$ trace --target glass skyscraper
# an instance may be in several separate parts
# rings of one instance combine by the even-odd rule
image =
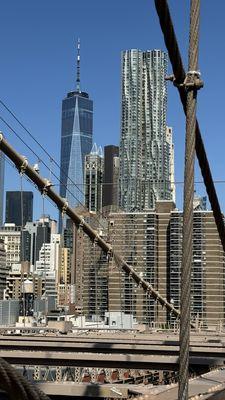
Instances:
[[[167,93],[165,79],[167,68],[167,57],[166,53],[160,50],[147,51],[143,52],[136,49],[122,51],[122,102],[121,125],[120,152],[120,205],[126,211],[138,211],[154,208],[156,200],[168,200],[172,199],[173,195],[170,181],[172,176],[171,167],[170,147],[167,140],[166,121]]]
[[[102,193],[103,173],[104,161],[103,154],[101,146],[98,148],[95,142],[89,155],[85,155],[85,205],[88,210],[93,212],[97,212],[102,210]]]
[[[13,223],[17,226],[24,226],[28,222],[32,222],[33,220],[33,192],[29,191],[23,191],[21,194],[21,191],[7,191],[6,194],[5,223]],[[23,211],[23,223],[22,220],[22,213]],[[22,211],[21,209],[21,200],[22,202]]]
[[[84,171],[85,155],[90,153],[92,147],[93,123],[93,102],[87,93],[80,90],[80,68],[79,64],[80,60],[79,51],[79,41],[78,43],[77,72],[77,85],[76,90],[68,93],[66,98],[62,101],[62,115],[61,138],[61,158],[60,167],[61,165],[60,178],[61,182],[60,189],[60,195],[64,198],[66,198],[70,206],[73,207],[80,205],[80,203],[84,204]],[[62,226],[60,217],[59,228],[61,232]]]

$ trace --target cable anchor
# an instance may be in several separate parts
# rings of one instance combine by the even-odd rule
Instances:
[[[192,70],[194,71],[189,71],[187,72],[185,77],[184,82],[178,83],[174,75],[169,75],[165,77],[165,80],[170,81],[172,82],[175,87],[179,88],[184,87],[186,91],[191,90],[197,90],[201,89],[204,85],[203,79],[202,81],[201,79],[201,75],[200,71],[196,71]]]
[[[43,196],[46,196],[49,190],[52,186],[52,184],[50,180],[46,179],[45,180],[45,185],[41,190]]]
[[[107,252],[106,257],[107,262],[111,262],[110,261],[113,257],[113,253],[112,248],[111,246],[110,248]]]
[[[62,218],[66,212],[68,208],[68,201],[64,201],[66,202],[64,203],[61,211]]]
[[[142,278],[138,283],[137,287],[140,288],[142,288],[143,282]]]
[[[81,218],[81,220],[78,226],[78,232],[79,232],[81,228],[82,230],[85,220],[84,222],[84,218]]]
[[[96,235],[93,241],[94,248],[95,246],[96,245],[98,244],[98,241],[100,237],[98,233],[96,233]]]
[[[24,175],[24,174],[26,170],[28,165],[28,161],[26,157],[24,155],[23,160],[22,164],[18,167],[19,172],[21,176]]]
[[[147,296],[149,296],[150,298],[152,290],[151,289],[150,284],[147,288],[146,292]]]
[[[204,85],[204,82],[199,78],[201,78],[201,74],[200,71],[188,71],[186,74],[186,76],[183,84],[186,90],[197,90],[201,89]]]

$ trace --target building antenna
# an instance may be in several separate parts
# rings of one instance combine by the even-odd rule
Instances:
[[[80,38],[78,38],[77,43],[77,73],[76,84],[76,88],[77,92],[81,93],[80,84]]]

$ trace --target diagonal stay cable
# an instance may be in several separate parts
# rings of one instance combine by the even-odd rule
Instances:
[[[168,5],[167,0],[155,0],[155,5],[167,49],[172,67],[176,85],[183,84],[186,74],[183,65],[182,60],[177,41]],[[212,209],[223,249],[225,252],[225,227],[222,214],[213,180],[206,152],[201,134],[199,125],[196,119],[196,128],[195,132],[196,136],[195,147],[196,153],[203,178],[208,196]],[[183,86],[177,86],[185,114],[186,114],[186,110],[187,94]]]
[[[8,112],[17,122],[32,139],[48,157],[52,162],[60,171],[63,175],[67,177],[71,184],[75,186],[82,195],[84,195],[84,192],[80,189],[78,184],[71,179],[68,175],[64,169],[63,170],[57,161],[56,161],[46,149],[35,137],[30,131],[30,130],[26,128],[26,127],[19,119],[11,109],[0,99],[0,103]],[[62,182],[60,182],[62,186],[66,187],[65,186]],[[6,123],[5,121],[2,122]]]
[[[51,170],[50,169],[46,162],[33,150],[29,144],[25,142],[25,140],[20,137],[20,136],[12,126],[0,115],[0,119],[15,135],[28,149],[46,168],[51,174],[51,175],[55,177],[59,183],[61,185],[66,188],[67,192],[75,199],[84,210],[85,211],[87,211],[87,209],[83,203],[77,198],[71,190],[69,190],[68,185],[64,184],[60,178]],[[104,228],[100,221],[99,222],[98,218],[93,216],[93,220],[94,218],[99,224],[102,228]],[[57,163],[56,162],[51,156],[52,163],[53,162]],[[79,186],[75,183],[72,183],[77,187]],[[69,177],[68,177],[71,182],[73,182]],[[80,189],[78,190],[82,193],[83,193]],[[40,145],[41,147],[42,149],[42,145]]]
[[[169,313],[172,313],[176,318],[180,318],[180,312],[159,293],[150,283],[146,281],[135,271],[133,267],[126,262],[120,255],[115,252],[113,247],[107,242],[84,220],[82,216],[78,215],[59,194],[52,189],[51,185],[47,184],[45,179],[38,174],[31,165],[29,165],[25,157],[16,152],[14,148],[6,141],[0,132],[0,148],[15,165],[20,172],[23,168],[24,175],[25,173],[39,189],[42,194],[45,190],[46,195],[55,203],[61,212],[66,213],[70,219],[74,222],[77,227],[82,227],[83,232],[88,235],[91,240],[96,242],[96,243],[105,253],[111,257],[113,257],[118,267],[119,267],[126,273],[131,276],[138,286],[142,287],[143,290],[163,307],[165,307]],[[195,323],[190,325],[195,328]]]
[[[18,400],[50,400],[50,398],[37,387],[38,386],[33,385],[26,379],[12,366],[2,358],[0,358],[0,388],[8,393],[8,398],[11,400],[17,399]]]

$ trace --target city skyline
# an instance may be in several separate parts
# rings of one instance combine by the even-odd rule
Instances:
[[[223,115],[223,92],[225,77],[221,74],[220,84],[215,86],[215,69],[219,71],[225,60],[221,42],[223,34],[225,3],[219,0],[216,7],[208,0],[200,8],[200,0],[149,0],[126,0],[122,2],[57,0],[53,3],[49,0],[32,3],[28,0],[9,0],[3,7],[3,16],[0,28],[2,62],[0,108],[0,146],[5,155],[6,167],[5,186],[1,193],[6,193],[5,222],[0,228],[0,325],[2,332],[4,391],[22,397],[46,397],[41,391],[60,397],[72,396],[151,397],[185,400],[191,397],[222,398],[225,391],[224,357],[225,311],[225,199]],[[80,57],[80,42],[84,43],[84,59]],[[0,164],[0,188],[3,182],[2,169]],[[208,20],[212,21],[212,30],[208,29]],[[201,20],[201,42],[198,36]],[[2,212],[2,201],[0,201],[0,220]],[[178,47],[176,37],[181,40]],[[220,57],[215,64],[217,53]]]
[[[102,1],[98,0],[94,7],[87,1],[82,5],[74,5],[70,4],[66,7],[59,2],[53,8],[50,3],[32,5],[27,1],[23,1],[18,5],[14,0],[3,6],[4,19],[1,29],[8,33],[6,42],[3,43],[3,63],[2,98],[42,144],[46,144],[55,158],[59,161],[60,115],[61,100],[67,89],[73,89],[74,81],[74,56],[75,38],[81,37],[84,57],[82,64],[82,79],[95,104],[94,139],[98,145],[119,144],[120,96],[120,51],[128,48],[165,49],[153,4],[141,4],[135,1],[125,1],[122,5],[116,4],[105,5]],[[209,0],[206,0],[202,6],[200,61],[200,68],[206,85],[199,95],[198,118],[205,117],[204,109],[209,103],[211,114],[201,124],[206,147],[210,152],[210,162],[214,179],[223,180],[222,143],[215,153],[215,144],[219,139],[223,140],[220,134],[222,123],[222,106],[219,101],[209,101],[217,98],[217,89],[213,86],[211,77],[214,72],[214,66],[204,49],[207,40],[208,51],[219,49],[219,41],[214,40],[219,30],[219,23],[209,38],[207,34],[207,17],[213,13]],[[183,182],[184,119],[181,112],[177,94],[173,86],[169,83],[168,118],[174,132],[175,152],[175,181]],[[187,58],[186,44],[188,33],[183,33],[183,25],[188,23],[188,2],[177,4],[171,0],[171,12],[180,41],[180,47],[184,56],[184,62]],[[5,173],[12,178],[6,182],[6,190],[19,189],[20,181],[7,164]],[[34,18],[43,14],[43,8],[46,12],[43,22],[43,30],[39,36],[35,35],[35,27]],[[35,196],[36,219],[41,215],[42,200]],[[217,187],[223,210],[225,203],[223,185]],[[79,13],[80,17],[75,26],[71,23],[64,24],[68,17],[72,23],[73,13]],[[40,72],[45,74],[41,85],[32,79],[34,73],[38,76]],[[9,14],[14,22],[13,29],[9,31],[5,24]],[[18,29],[18,15],[28,21],[22,29]],[[177,196],[180,209],[182,205],[181,194],[183,185],[179,183]],[[196,190],[202,195],[206,194],[202,184],[198,184]],[[103,24],[93,31],[94,21],[98,18]],[[32,102],[28,101],[31,87],[36,94]],[[8,89],[12,86],[20,93],[19,98]],[[131,28],[136,20],[140,29],[134,32]],[[219,18],[223,13],[224,5],[219,2]],[[9,131],[2,122],[0,129],[9,134]],[[11,68],[16,64],[18,73],[13,75]],[[15,46],[17,40],[24,41],[24,46]],[[117,32],[114,32],[114,20],[117,16]],[[196,181],[202,180],[197,167]],[[124,15],[129,17],[124,31]],[[44,33],[46,41],[44,46],[40,46]],[[14,136],[10,134],[12,144],[16,143]],[[89,25],[89,29],[83,22],[85,17]],[[110,103],[105,100],[110,92]],[[52,17],[49,27],[49,12]],[[224,86],[224,76],[220,84]],[[54,217],[57,211],[52,208]],[[30,190],[31,186],[27,185],[26,190]],[[101,54],[105,54],[103,63]],[[24,70],[24,60],[26,60],[26,67]],[[48,34],[50,26],[52,34]],[[12,33],[17,29],[17,35]],[[13,53],[7,50],[14,49]],[[110,20],[108,11],[110,8]],[[33,72],[28,74],[28,70]]]

